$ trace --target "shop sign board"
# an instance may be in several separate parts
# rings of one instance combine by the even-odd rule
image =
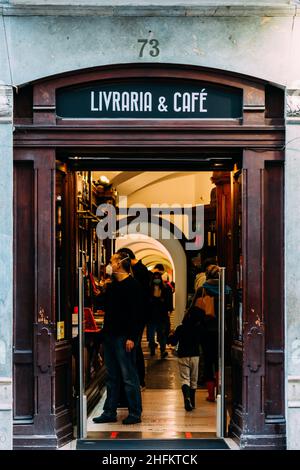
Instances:
[[[184,82],[175,80],[163,81],[159,79],[151,79],[140,81],[121,81],[113,83],[97,83],[84,86],[70,87],[57,90],[56,101],[56,112],[58,118],[69,119],[182,119],[237,119],[242,117],[242,90],[234,88],[214,85],[191,81]]]

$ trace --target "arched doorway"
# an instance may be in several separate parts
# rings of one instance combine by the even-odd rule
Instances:
[[[145,249],[144,256],[147,256],[147,252],[155,247],[156,251],[163,254],[167,258],[171,265],[173,270],[176,287],[176,300],[173,320],[175,325],[179,324],[183,316],[186,305],[186,299],[187,279],[186,272],[187,266],[185,253],[179,241],[175,238],[165,239],[162,238],[158,240],[153,239],[147,234],[151,234],[151,225],[141,227],[142,237],[127,237],[117,238],[116,243],[116,248],[118,249],[126,246],[136,252],[139,259],[140,251],[141,250]],[[152,261],[155,260],[155,264],[163,260],[159,261],[159,254],[155,255]]]
[[[243,180],[241,191],[243,204],[242,225],[243,257],[241,267],[243,282],[243,295],[241,305],[242,337],[231,345],[235,372],[233,414],[230,430],[243,447],[283,448],[285,444],[284,373],[283,254],[283,171],[284,151],[283,92],[272,85],[253,78],[196,67],[158,64],[132,64],[77,71],[41,80],[29,86],[24,86],[16,100],[14,147],[15,171],[15,264],[16,279],[14,323],[16,332],[22,331],[23,343],[14,349],[15,373],[15,447],[22,447],[26,441],[31,447],[48,445],[53,447],[71,438],[72,431],[68,383],[70,358],[70,341],[56,342],[56,294],[54,213],[55,209],[55,192],[53,176],[58,158],[71,168],[92,167],[139,170],[140,166],[159,169],[170,167],[187,170],[196,164],[205,169],[225,168],[228,162],[240,161]],[[91,86],[109,86],[120,80],[128,93],[132,83],[148,87],[150,81],[158,86],[163,85],[183,97],[183,86],[196,93],[194,87],[207,88],[238,100],[235,114],[192,118],[151,115],[149,119],[142,117],[93,120],[81,110],[78,117],[59,100],[73,90],[92,93]],[[17,231],[20,224],[27,227],[25,232]],[[26,396],[18,392],[24,389],[23,381],[28,392]],[[184,105],[176,100],[176,109]],[[259,395],[252,401],[254,391]],[[197,99],[204,103],[204,95]],[[72,219],[68,225],[72,233]]]

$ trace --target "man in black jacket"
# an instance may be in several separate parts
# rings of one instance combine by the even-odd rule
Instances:
[[[139,340],[136,350],[136,364],[141,388],[145,388],[145,364],[144,357],[141,345],[143,331],[148,320],[149,312],[150,288],[150,284],[151,274],[141,260],[138,260],[132,250],[126,247],[125,247],[118,250],[117,253],[125,253],[129,256],[131,264],[131,269],[134,277],[140,284],[142,288],[143,292],[143,304],[142,308],[140,312],[141,322],[141,328]]]
[[[92,420],[96,423],[116,422],[121,379],[124,383],[126,397],[128,405],[129,415],[123,420],[123,424],[133,424],[141,422],[141,415],[142,409],[139,379],[136,368],[136,349],[139,339],[141,327],[142,290],[139,284],[130,274],[131,268],[130,258],[125,253],[117,253],[111,257],[111,263],[113,282],[108,286],[103,298],[103,308],[105,312],[103,332],[104,342],[104,356],[107,373],[107,396],[102,415]]]

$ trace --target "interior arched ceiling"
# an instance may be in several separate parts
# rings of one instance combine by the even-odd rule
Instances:
[[[165,246],[155,239],[144,235],[131,234],[127,237],[121,237],[116,239],[116,249],[123,247],[127,247],[131,249],[135,254],[137,259],[142,260],[146,265],[153,264],[162,263],[167,267],[172,270],[174,268],[172,259],[169,252],[165,247]]]
[[[150,253],[144,252],[142,256],[138,259],[141,259],[143,263],[147,265],[154,264],[162,263],[166,269],[167,266],[170,270],[172,270],[172,265],[168,259],[164,257],[161,253],[158,252],[154,253]]]
[[[143,202],[143,198],[146,189],[148,194],[153,190],[154,195],[162,192],[163,192],[166,199],[169,192],[170,185],[174,184],[174,180],[176,180],[175,184],[177,185],[178,190],[177,194],[180,200],[180,191],[184,193],[185,190],[190,190],[191,185],[187,183],[186,176],[195,176],[195,192],[199,192],[198,196],[191,197],[191,203],[209,203],[208,199],[210,191],[213,187],[212,183],[210,182],[211,172],[179,172],[169,171],[155,172],[129,171],[122,172],[104,171],[102,172],[93,172],[93,180],[98,180],[102,174],[104,175],[109,179],[111,184],[115,187],[120,195],[130,197],[132,202],[133,196],[136,195],[138,199],[138,192],[141,191],[140,195],[141,197],[139,202]],[[160,190],[155,192],[155,186]],[[175,202],[182,202],[179,200]],[[201,190],[203,194],[201,195]]]
[[[131,176],[125,181],[121,184],[118,185],[117,189],[120,194],[130,196],[128,195],[132,195],[138,191],[143,188],[143,189],[148,187],[159,182],[163,181],[167,178],[177,178],[183,175],[182,173],[176,172],[164,172],[141,172],[133,176]]]
[[[92,177],[93,181],[97,181],[99,180],[101,176],[106,176],[109,180],[111,184],[114,180],[123,175],[123,179],[124,177],[126,180],[126,176],[125,176],[127,172],[119,171],[108,171],[105,170],[101,171],[93,171],[92,173]]]
[[[159,255],[155,256],[146,256],[141,259],[141,260],[147,267],[150,265],[164,264],[163,265],[166,271],[172,271],[172,267],[169,261],[162,257],[159,257]]]
[[[174,281],[177,285],[174,304],[175,308],[174,313],[174,325],[180,324],[185,309],[187,290],[187,266],[185,253],[179,241],[174,237],[167,238],[163,236],[167,235],[163,229],[162,234],[162,238],[158,239],[153,238],[148,234],[152,234],[151,224],[145,224],[140,235],[129,231],[129,235],[120,237],[116,239],[116,250],[125,247],[132,249],[136,254],[137,259],[141,259],[141,255],[145,256],[142,261],[150,268],[159,262],[161,262],[168,268],[167,261],[171,266],[171,268],[166,270],[171,274],[170,279]]]
[[[145,248],[141,250],[139,249],[138,245],[134,245],[131,249],[135,248],[135,253],[137,258],[139,259],[143,259],[143,260],[147,258],[150,259],[151,257],[151,262],[156,259],[164,260],[167,264],[171,266],[169,260],[161,251],[148,248]]]

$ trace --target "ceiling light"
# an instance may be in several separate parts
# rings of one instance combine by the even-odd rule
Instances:
[[[99,177],[100,182],[101,182],[105,184],[109,184],[110,180],[104,175],[103,175]]]

